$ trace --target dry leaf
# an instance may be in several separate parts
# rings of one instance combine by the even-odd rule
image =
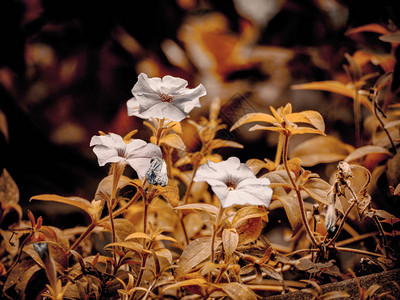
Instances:
[[[230,299],[237,300],[257,300],[257,296],[256,295],[250,288],[243,284],[236,282],[232,282],[230,283],[222,283],[214,285],[215,286],[222,289]]]
[[[167,185],[164,187],[160,186],[156,186],[156,187],[158,191],[158,196],[160,196],[164,199],[173,207],[177,207],[179,204],[180,197],[179,196],[179,190],[177,185],[173,180],[169,180]]]
[[[367,145],[356,149],[347,156],[344,160],[344,161],[349,162],[361,159],[365,156],[372,154],[383,154],[387,156],[387,157],[391,157],[392,155],[386,148],[378,146],[372,145]]]
[[[159,143],[160,145],[165,144],[171,147],[182,150],[186,150],[186,147],[184,143],[179,135],[174,133],[169,133],[171,134],[168,134],[164,137],[161,139]]]
[[[274,195],[282,204],[284,208],[293,232],[292,236],[296,235],[297,233],[303,226],[300,208],[296,193],[292,190],[288,195],[281,186],[274,189]]]
[[[91,217],[93,216],[90,213],[91,204],[88,200],[78,197],[66,197],[60,196],[53,194],[41,194],[43,195],[38,195],[31,198],[30,201],[34,200],[47,201],[52,201],[71,205],[79,208],[83,210]]]
[[[312,138],[311,138],[300,144],[291,151],[290,157],[295,158],[293,157],[300,158],[302,166],[313,166],[320,163],[327,163],[336,162],[342,160],[351,153],[355,149],[351,145],[345,144],[336,138],[332,136],[317,136]]]
[[[227,256],[231,256],[236,249],[237,246],[239,241],[239,236],[235,228],[227,228],[223,230],[222,235],[222,240],[223,246]]]
[[[6,169],[3,169],[3,172],[0,178],[0,202],[5,204],[12,203],[18,203],[19,199],[19,191],[17,186],[15,182],[12,178],[11,176]]]
[[[186,273],[196,266],[197,266],[203,261],[207,259],[211,254],[211,237],[202,237],[190,242],[182,253],[177,263],[178,269],[177,267],[176,271],[178,275],[182,275]],[[215,250],[221,243],[221,239],[216,239],[214,246]]]

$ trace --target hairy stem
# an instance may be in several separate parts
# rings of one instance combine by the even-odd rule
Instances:
[[[92,222],[81,235],[74,243],[69,249],[68,251],[69,253],[69,250],[75,250],[80,244],[91,232],[96,226],[96,223],[94,222]]]
[[[289,178],[292,185],[293,190],[296,192],[300,208],[301,215],[304,226],[309,237],[312,242],[315,246],[318,246],[318,242],[317,242],[313,233],[312,232],[306,216],[306,212],[305,212],[303,200],[301,196],[300,191],[290,173],[290,171],[288,167],[287,159],[288,153],[288,145],[290,136],[289,134],[285,134],[283,150],[283,162],[285,169],[287,172]]]
[[[359,147],[361,143],[361,132],[360,128],[361,118],[361,107],[359,97],[359,92],[358,88],[355,87],[354,89],[353,100],[353,107],[355,119],[356,142],[356,146]]]
[[[374,99],[374,114],[376,118],[380,124],[382,129],[383,129],[389,140],[391,144],[392,148],[392,151],[395,155],[397,152],[397,150],[393,140],[388,131],[385,127],[385,125],[381,119],[378,114],[378,107],[376,101],[376,99]]]
[[[275,169],[280,163],[282,154],[282,150],[284,138],[284,134],[280,132],[279,134],[279,138],[276,152],[275,161]]]
[[[214,246],[216,234],[218,230],[219,226],[224,210],[225,209],[221,206],[220,205],[219,210],[214,226],[213,224],[213,229],[211,239],[211,257],[210,261],[213,263],[215,259],[215,251]]]
[[[335,242],[338,237],[340,233],[343,228],[344,224],[347,219],[347,218],[350,213],[350,212],[357,202],[355,198],[354,200],[346,211],[343,217],[335,234],[331,240],[326,244],[326,246],[330,246],[331,245]]]

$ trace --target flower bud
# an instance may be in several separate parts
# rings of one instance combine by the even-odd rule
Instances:
[[[325,226],[329,234],[334,232],[336,228],[335,226],[337,218],[336,214],[335,207],[334,203],[332,203],[328,205],[325,218]]]
[[[163,187],[167,185],[168,183],[168,177],[166,164],[164,160],[158,157],[153,157],[150,161],[150,166],[145,175],[146,179],[150,184],[163,186]]]

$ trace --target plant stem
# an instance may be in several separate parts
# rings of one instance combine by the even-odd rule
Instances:
[[[71,250],[75,250],[79,245],[90,233],[96,226],[96,223],[94,222],[92,222],[86,229],[82,234],[69,249],[68,252]]]
[[[356,87],[354,87],[353,102],[353,107],[355,119],[356,142],[356,146],[359,147],[361,143],[361,132],[360,128],[361,118],[361,109],[359,97],[359,89]]]
[[[377,253],[373,253],[368,251],[357,249],[341,247],[335,247],[334,249],[341,252],[347,252],[351,253],[367,255],[368,256],[379,257],[383,258],[386,257],[382,255]]]
[[[284,138],[284,134],[280,132],[279,134],[279,138],[276,152],[275,161],[275,169],[280,163],[282,154],[282,150]]]
[[[392,151],[395,155],[397,152],[397,150],[392,138],[391,137],[383,122],[379,116],[378,114],[377,107],[376,99],[374,99],[374,114],[376,118],[380,124],[382,129],[383,129],[389,140],[391,144],[392,148]]]
[[[329,246],[335,242],[339,235],[349,214],[350,212],[357,202],[355,198],[354,200],[346,211],[337,230],[335,234],[331,240],[325,245],[328,246]]]
[[[214,263],[215,257],[215,251],[214,246],[216,234],[218,230],[219,226],[224,210],[225,209],[221,206],[220,205],[219,210],[215,224],[214,223],[213,228],[211,240],[211,257],[210,261],[213,263]]]
[[[302,220],[307,233],[312,242],[315,246],[318,246],[318,242],[316,241],[315,237],[312,232],[307,219],[304,207],[303,199],[302,198],[299,190],[295,182],[290,173],[290,171],[288,167],[287,159],[288,153],[288,146],[290,135],[290,133],[286,133],[284,136],[283,155],[283,163],[293,188],[296,192],[299,204]]]
[[[388,257],[387,244],[387,240],[382,226],[377,216],[374,213],[373,218],[373,219],[375,223],[378,228],[380,235],[381,236],[384,250],[385,256]]]

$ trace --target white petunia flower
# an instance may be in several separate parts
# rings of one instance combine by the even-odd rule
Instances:
[[[213,191],[219,199],[223,208],[238,204],[239,205],[243,205],[247,204],[252,205],[262,205],[268,207],[271,201],[272,194],[272,190],[269,185],[270,183],[269,179],[265,178],[257,178],[248,166],[240,162],[240,160],[236,157],[230,157],[228,160],[217,163],[211,162],[210,160],[205,164],[201,165],[198,169],[194,178],[194,181],[206,181],[211,187]]]
[[[155,77],[150,79],[146,74],[142,73],[138,75],[138,80],[132,90],[133,98],[127,100],[128,116],[136,116],[145,119],[153,118],[166,119],[179,122],[185,118],[194,107],[200,107],[199,98],[206,95],[206,91],[202,84],[193,89],[186,88],[188,84],[186,80],[168,75],[161,78]]]
[[[143,178],[150,165],[150,160],[154,157],[158,157],[162,158],[162,152],[159,146],[151,143],[146,143],[145,141],[138,139],[134,139],[127,143],[126,144],[122,137],[111,132],[110,134],[97,136],[93,136],[90,142],[90,146],[94,146],[93,150],[97,157],[99,165],[103,166],[108,163],[128,163],[137,173],[139,178]]]

